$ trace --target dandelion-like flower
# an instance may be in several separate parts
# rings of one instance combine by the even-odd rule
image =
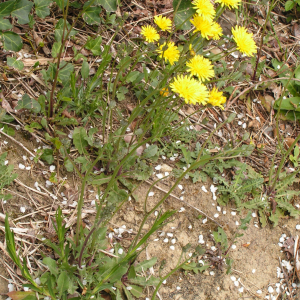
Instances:
[[[154,19],[154,23],[163,31],[169,31],[170,33],[172,25],[172,21],[169,19],[163,16],[155,16]]]
[[[190,20],[190,21],[195,27],[194,33],[195,32],[199,31],[201,34],[203,38],[210,39],[218,40],[222,34],[222,29],[220,25],[218,23],[205,19],[202,17],[198,15],[194,15],[193,20]]]
[[[216,13],[213,4],[209,1],[211,0],[194,0],[193,4],[195,9],[196,9],[197,14],[207,20],[211,20],[212,21]]]
[[[186,65],[189,69],[188,70],[191,74],[198,77],[200,81],[204,81],[208,79],[213,77],[215,75],[214,73],[213,66],[210,61],[210,60],[200,55],[195,55],[190,61],[186,63]]]
[[[158,41],[160,37],[155,28],[149,25],[145,25],[147,26],[142,26],[141,34],[143,35],[146,41],[152,43],[150,42]]]
[[[242,53],[247,55],[248,56],[253,56],[257,51],[257,47],[254,40],[253,39],[253,34],[247,32],[246,28],[238,26],[236,26],[236,27],[232,29],[233,38],[237,45],[237,49]]]
[[[220,3],[222,7],[225,6],[230,7],[228,8],[233,8],[237,9],[241,2],[241,0],[215,0],[216,3]]]
[[[208,102],[207,103],[212,105],[214,106],[218,106],[222,109],[224,109],[223,105],[226,101],[226,97],[222,95],[224,94],[223,93],[218,91],[218,89],[214,88],[210,91]]]
[[[175,46],[174,42],[168,42],[167,44],[165,43],[161,45],[160,45],[158,50],[155,50],[160,54],[159,56],[160,58],[164,58],[166,62],[169,61],[172,66],[174,63],[174,62],[178,61],[180,54],[177,46]]]
[[[178,93],[180,97],[184,98],[185,102],[188,103],[195,104],[197,103],[202,104],[206,104],[207,101],[209,96],[209,93],[206,87],[201,83],[195,79],[188,76],[178,75],[174,80],[174,81],[170,86],[171,90],[176,93]]]
[[[221,27],[218,23],[214,22],[213,21],[211,28],[211,35],[212,39],[217,40],[219,40],[221,35],[222,35],[223,32]]]
[[[160,94],[161,95],[166,97],[169,96],[169,89],[166,87],[165,87],[161,89]]]

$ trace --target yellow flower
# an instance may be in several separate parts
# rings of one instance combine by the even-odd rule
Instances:
[[[190,20],[190,21],[195,27],[194,33],[195,32],[199,31],[201,33],[202,37],[208,39],[212,38],[217,41],[222,34],[222,30],[221,26],[217,23],[212,21],[207,20],[200,16],[196,15],[194,15],[193,20]]]
[[[232,29],[233,38],[237,45],[237,49],[242,53],[247,55],[248,56],[254,56],[254,53],[258,52],[256,51],[257,47],[253,39],[253,34],[247,32],[246,28],[237,26],[236,27]]]
[[[218,91],[218,89],[214,88],[210,91],[210,93],[209,98],[207,103],[212,105],[214,106],[218,106],[222,109],[224,109],[223,105],[226,101],[226,97],[223,96],[223,93]]]
[[[165,43],[161,45],[160,45],[158,50],[155,50],[160,54],[159,56],[160,58],[164,58],[166,62],[169,61],[172,66],[174,63],[174,62],[178,61],[180,54],[177,46],[175,46],[174,42],[168,42],[167,44]],[[168,49],[165,49],[166,48]]]
[[[154,19],[154,23],[163,31],[169,31],[170,33],[172,25],[172,21],[169,19],[163,16],[155,16]]]
[[[213,4],[209,1],[211,0],[194,0],[193,5],[195,5],[195,7],[197,14],[207,20],[211,20],[212,21],[216,13]]]
[[[195,104],[197,103],[202,104],[206,104],[206,103],[208,99],[209,93],[206,87],[207,86],[205,86],[195,79],[188,76],[178,75],[174,80],[174,81],[171,85],[170,83],[170,87],[173,92],[178,93],[180,97],[184,98],[185,102],[188,103]]]
[[[215,0],[216,3],[220,3],[222,7],[225,6],[230,7],[228,8],[233,8],[237,9],[241,2],[241,0]]]
[[[200,81],[204,81],[208,79],[213,77],[215,75],[214,73],[213,66],[210,61],[210,60],[200,55],[195,55],[190,61],[186,63],[186,65],[189,69],[188,70],[191,74],[198,77]]]
[[[152,43],[150,42],[158,41],[160,37],[155,28],[149,25],[145,26],[142,26],[141,34],[143,35],[146,41]]]
[[[169,89],[166,87],[165,87],[161,89],[160,94],[161,95],[167,97],[169,94]]]
[[[222,29],[221,27],[218,23],[214,22],[213,23],[211,27],[211,35],[212,39],[217,40],[219,40],[221,35],[222,35],[223,31],[222,33]]]

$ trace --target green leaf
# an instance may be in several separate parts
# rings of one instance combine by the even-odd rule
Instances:
[[[218,231],[217,232],[213,232],[213,235],[216,242],[221,244],[223,250],[227,250],[228,246],[228,241],[227,236],[224,230],[220,227],[218,227]]]
[[[58,268],[56,262],[56,261],[49,257],[45,257],[43,260],[43,262],[49,269],[50,273],[54,275],[55,276],[59,275],[58,274]]]
[[[60,51],[61,45],[62,45],[61,42],[54,42],[53,44],[51,53],[53,58],[56,58],[58,55]]]
[[[154,156],[158,153],[158,149],[157,145],[150,145],[149,147],[144,150],[143,157],[146,158],[150,158]]]
[[[191,24],[189,20],[193,15],[195,12],[191,1],[189,0],[179,0],[174,0],[173,3],[173,8],[175,11],[177,7],[179,2],[180,2],[178,9],[175,14],[174,18],[174,22],[177,29],[185,30],[189,30],[191,28]]]
[[[73,142],[79,153],[82,154],[86,152],[86,149],[84,149],[88,146],[88,142],[86,140],[87,136],[88,137],[86,132],[84,128],[82,127],[78,127],[74,129],[73,136]]]
[[[129,291],[134,295],[134,296],[138,298],[142,296],[143,290],[143,288],[136,285],[131,285],[133,284],[129,285],[133,288]]]
[[[0,30],[7,30],[12,28],[13,27],[11,23],[10,23],[8,19],[0,18]]]
[[[45,149],[44,148],[43,153],[40,158],[48,163],[49,165],[53,163],[54,161],[53,153],[53,149]]]
[[[32,8],[33,4],[33,3],[27,0],[18,0],[16,5],[15,5],[14,9],[11,13],[11,16],[18,18],[18,23],[21,24],[26,24],[29,22],[29,18],[28,16]]]
[[[19,70],[22,70],[24,67],[24,65],[22,61],[15,59],[17,58],[11,57],[7,57],[7,64],[10,66]]]
[[[89,50],[93,53],[93,55],[97,56],[102,54],[101,48],[100,48],[102,40],[102,37],[100,36],[96,37],[98,38],[93,39],[89,37],[89,38],[86,44],[85,43],[85,48]]]
[[[66,36],[67,31],[71,28],[71,26],[66,20],[66,27],[64,32],[64,19],[60,19],[56,25],[55,27],[55,31],[54,36],[55,34],[55,40],[58,42],[62,42],[63,32],[64,34],[64,39]],[[76,35],[77,31],[74,29],[73,28],[70,32],[69,37],[72,36]]]
[[[111,12],[115,12],[117,9],[117,0],[97,0],[97,3],[103,6],[104,9],[106,9],[106,11]]]
[[[101,22],[100,14],[102,10],[101,7],[97,7],[91,6],[86,9],[85,8],[85,13],[83,14],[83,18],[86,23],[90,25],[94,25],[95,24],[99,25]]]
[[[18,101],[18,104],[16,108],[15,108],[16,110],[23,109],[27,109],[36,113],[40,112],[41,108],[40,104],[35,100],[30,98],[28,94],[24,94],[22,98],[22,100]]]
[[[57,4],[62,11],[63,9],[67,4],[67,0],[54,0]]]
[[[74,65],[70,63],[63,61],[61,61],[60,66],[60,68],[63,68],[59,71],[58,78],[61,80],[62,84],[68,84],[66,83],[70,82],[70,76],[71,74],[74,70]]]
[[[275,101],[274,105],[274,109],[278,110],[280,106],[280,110],[289,110],[300,111],[300,97],[292,97],[290,98],[283,99],[281,100],[279,99]],[[281,101],[281,106],[280,104]]]
[[[231,113],[226,120],[225,123],[230,123],[235,119],[236,115],[235,113]]]
[[[293,1],[287,1],[285,4],[285,10],[288,11],[289,11],[293,9],[295,5],[295,2]]]
[[[68,289],[69,285],[69,279],[66,271],[63,271],[59,276],[57,282],[58,289],[59,295],[60,296]]]
[[[7,31],[9,32],[0,32],[1,35],[4,40],[4,45],[3,45],[5,50],[9,50],[17,52],[21,50],[22,46],[23,45],[22,40],[19,35],[13,32]]]
[[[150,260],[146,260],[140,263],[134,268],[136,272],[144,271],[148,269],[153,266],[157,262],[157,258],[155,257],[151,258]]]
[[[0,4],[0,18],[5,17],[10,15],[14,8],[14,6],[16,2],[15,0],[11,0],[1,3]]]
[[[126,87],[122,86],[117,90],[117,91],[116,95],[119,101],[121,101],[125,99],[125,95],[128,91],[128,89]]]
[[[69,160],[71,159],[66,158],[64,162],[64,165],[67,171],[69,172],[73,172],[74,167],[71,161]]]
[[[83,79],[87,79],[89,75],[89,65],[87,61],[83,61],[81,70],[81,74]]]
[[[34,0],[35,6],[35,11],[38,17],[43,18],[44,18],[50,14],[50,11],[49,6],[52,2],[52,0]]]

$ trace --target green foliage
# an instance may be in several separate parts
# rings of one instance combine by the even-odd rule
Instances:
[[[1,154],[0,157],[0,199],[3,199],[4,201],[9,199],[12,197],[11,194],[3,194],[3,188],[6,186],[11,184],[16,177],[17,179],[17,174],[13,174],[13,169],[14,169],[13,165],[7,165],[6,161],[7,153],[6,151],[5,153]]]
[[[95,245],[93,246],[88,234],[84,229],[83,232],[84,239],[77,248],[72,239],[65,237],[68,230],[64,225],[62,212],[60,208],[57,211],[53,225],[58,237],[58,244],[55,244],[49,240],[44,240],[45,244],[54,250],[57,260],[45,256],[42,263],[48,268],[40,277],[41,284],[37,285],[29,273],[26,264],[26,260],[22,261],[16,251],[16,247],[13,232],[10,230],[7,217],[5,224],[7,247],[8,252],[27,280],[31,281],[31,285],[25,285],[38,293],[39,296],[48,296],[52,298],[66,299],[68,295],[73,294],[79,289],[83,289],[87,292],[81,295],[77,294],[80,299],[88,299],[92,296],[100,297],[102,290],[109,291],[112,297],[116,297],[117,294],[127,291],[128,297],[139,297],[143,296],[144,287],[149,286],[155,286],[159,283],[158,279],[151,276],[146,278],[141,275],[156,263],[156,258],[135,263],[137,255],[136,249],[144,244],[151,234],[161,227],[164,223],[174,212],[168,212],[164,214],[158,219],[154,223],[150,230],[143,236],[135,248],[126,254],[119,244],[115,244],[113,250],[116,255],[105,255],[109,243],[106,235],[107,227],[100,227],[96,229],[97,240]],[[93,255],[93,260],[90,259],[91,246],[98,250]],[[68,260],[76,258],[75,265]],[[131,290],[125,288],[131,286]]]

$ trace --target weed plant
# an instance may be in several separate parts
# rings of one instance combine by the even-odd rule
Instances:
[[[208,0],[174,1],[174,20],[159,16],[154,17],[154,25],[142,26],[140,45],[134,47],[121,42],[116,50],[113,42],[124,26],[126,15],[121,18],[112,13],[118,8],[115,0],[90,0],[82,4],[67,0],[46,1],[10,0],[0,4],[0,34],[5,50],[19,51],[22,47],[22,40],[19,35],[11,31],[12,25],[7,17],[15,18],[20,25],[27,24],[33,29],[36,17],[44,19],[50,12],[49,6],[54,6],[62,12],[62,18],[55,24],[51,53],[53,60],[47,69],[41,68],[37,62],[32,68],[32,72],[39,70],[48,90],[36,100],[25,94],[18,103],[17,110],[22,109],[30,113],[32,121],[27,127],[27,131],[44,130],[46,140],[53,144],[53,149],[47,149],[39,153],[40,158],[52,163],[55,156],[62,156],[67,171],[76,172],[81,182],[77,210],[77,222],[74,237],[65,225],[61,209],[58,209],[53,223],[59,243],[43,240],[45,244],[53,249],[56,259],[44,257],[42,261],[44,269],[37,274],[29,273],[25,258],[22,259],[7,219],[5,224],[7,251],[29,284],[23,285],[31,291],[9,293],[12,299],[99,299],[107,293],[114,299],[130,299],[143,296],[144,286],[154,286],[153,300],[161,283],[176,270],[185,266],[190,257],[185,254],[189,246],[184,247],[176,268],[163,278],[149,277],[146,271],[156,263],[155,258],[137,263],[138,256],[145,248],[148,238],[172,217],[176,211],[170,211],[159,214],[149,230],[142,234],[146,221],[161,206],[183,177],[214,167],[214,163],[250,154],[253,148],[239,145],[225,148],[222,152],[214,155],[206,150],[213,134],[222,127],[222,123],[212,130],[204,145],[198,144],[195,152],[191,153],[183,146],[179,147],[184,157],[185,171],[175,174],[177,178],[173,187],[151,210],[147,211],[147,196],[144,203],[145,215],[135,238],[126,252],[119,243],[112,244],[107,237],[107,223],[139,186],[136,182],[141,182],[149,178],[153,171],[147,162],[158,158],[161,150],[158,145],[163,144],[166,153],[171,149],[163,142],[166,135],[171,134],[171,141],[176,135],[180,136],[183,126],[177,126],[175,132],[172,127],[180,122],[188,122],[188,117],[178,119],[178,113],[185,103],[194,105],[199,109],[208,106],[219,106],[222,110],[227,98],[218,89],[243,75],[228,73],[223,79],[216,78],[219,69],[213,67],[214,59],[209,61],[206,48],[213,41],[223,39],[221,27],[217,22],[225,9],[238,9],[240,0],[217,0],[214,5]],[[75,43],[78,32],[74,25],[81,19],[89,25],[97,27],[101,22],[104,28],[115,29],[112,37],[105,44],[99,31],[80,46],[93,54],[98,64],[95,74],[91,76],[91,64],[78,48],[73,47],[74,57],[70,62],[63,59],[68,41]],[[82,227],[82,211],[86,188],[90,184],[99,189],[104,186],[104,192],[96,206],[96,221],[90,231]],[[257,48],[252,36],[245,27],[237,26],[232,30],[234,46],[226,53],[220,53],[221,57],[237,50],[247,56],[254,56]],[[129,97],[134,98],[135,105],[128,117],[120,108],[120,102]],[[177,46],[174,41],[174,28],[179,31],[189,29],[193,23],[195,29],[182,39]],[[24,65],[13,56],[7,59],[8,65],[22,72]],[[35,53],[44,45],[44,41],[36,48],[28,35],[26,35]],[[69,154],[73,143],[78,153],[75,159]],[[68,139],[67,129],[73,126],[72,140]],[[194,250],[194,257],[203,254],[203,250],[198,248]],[[230,123],[236,116],[232,113],[224,123]],[[100,17],[103,7],[107,13],[105,18]],[[52,180],[59,183],[59,179],[53,172]],[[71,9],[76,16],[72,19],[70,15]],[[78,70],[77,61],[82,64]]]

